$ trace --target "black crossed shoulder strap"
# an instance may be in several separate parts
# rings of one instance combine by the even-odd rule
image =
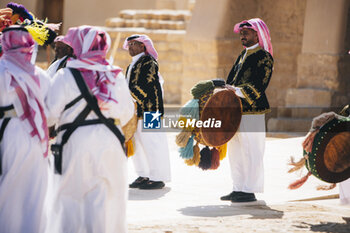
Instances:
[[[4,117],[6,111],[8,111],[14,109],[14,107],[12,104],[4,107],[0,107],[0,119]]]
[[[57,131],[66,130],[62,136],[62,140],[60,144],[55,144],[51,145],[51,149],[55,159],[54,162],[57,173],[62,174],[62,158],[63,146],[65,145],[72,134],[78,127],[88,125],[104,123],[116,136],[119,140],[125,152],[125,147],[124,145],[125,139],[119,130],[114,124],[113,120],[105,118],[101,112],[98,106],[96,97],[92,94],[90,90],[87,86],[81,74],[77,69],[69,68],[74,78],[81,93],[82,94],[65,107],[66,109],[72,106],[76,103],[83,98],[87,101],[87,106],[83,110],[75,119],[72,123],[61,125]],[[85,120],[91,111],[95,112],[99,119],[89,120]]]
[[[11,118],[7,117],[6,119],[5,117],[0,127],[0,143],[1,143],[4,133],[5,129],[9,122]],[[10,110],[14,109],[14,106],[12,105],[8,105],[10,106],[0,107],[0,119],[1,119],[5,116],[5,112]],[[0,153],[0,176],[2,173],[2,156]]]
[[[55,168],[57,173],[62,174],[62,157],[63,147],[67,142],[69,138],[76,129],[81,126],[88,125],[98,124],[102,124],[106,125],[108,129],[110,129],[119,140],[125,152],[125,144],[124,146],[125,139],[119,130],[114,124],[114,122],[112,119],[108,119],[102,114],[100,109],[98,106],[96,97],[92,94],[90,90],[87,86],[81,74],[78,69],[69,68],[82,95],[79,96],[70,103],[66,105],[65,110],[77,103],[80,99],[84,98],[87,103],[86,107],[83,110],[74,120],[72,123],[65,124],[58,127],[57,131],[66,130],[63,134],[61,144],[55,144],[51,145],[51,149],[53,154],[55,158]],[[89,120],[85,119],[91,111],[95,112],[99,119]]]
[[[4,118],[4,119],[0,127],[0,143],[1,143],[4,133],[5,129],[9,122],[11,118]],[[0,153],[0,175],[2,175],[2,156]]]
[[[124,145],[125,139],[124,137],[114,123],[106,118],[102,113],[97,103],[97,101],[96,97],[92,94],[90,90],[87,86],[79,70],[73,68],[69,68],[73,75],[78,86],[78,87],[87,103],[88,103],[88,106],[92,109],[102,122],[104,124],[112,131],[119,140],[124,150],[125,150]]]

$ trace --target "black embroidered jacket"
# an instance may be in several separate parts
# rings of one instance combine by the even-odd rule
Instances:
[[[270,80],[273,68],[273,59],[271,55],[260,47],[255,48],[257,49],[248,50],[245,59],[243,59],[245,51],[244,49],[237,59],[233,67],[228,76],[226,83],[240,88],[245,98],[241,98],[243,109],[243,114],[262,114],[270,111],[270,108],[265,92]]]
[[[133,67],[130,74],[129,87],[132,97],[136,100],[137,104],[137,114],[138,118],[143,118],[143,113],[146,111],[159,111],[163,115],[164,111],[162,91],[161,88],[158,75],[158,64],[156,60],[152,56],[148,55],[144,55],[140,57]],[[128,75],[129,65],[125,73]]]

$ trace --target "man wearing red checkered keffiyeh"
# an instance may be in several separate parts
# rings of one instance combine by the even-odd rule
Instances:
[[[44,203],[48,180],[47,176],[48,162],[46,158],[48,151],[47,109],[44,100],[49,88],[49,79],[44,71],[36,66],[31,62],[34,51],[35,41],[24,27],[16,26],[10,26],[3,30],[1,37],[1,42],[3,49],[3,55],[0,59],[0,232],[25,232],[34,233],[41,232],[46,222],[44,214]]]
[[[269,30],[264,22],[258,18],[245,20],[235,25],[234,32],[239,33],[241,42],[244,49],[238,57],[234,65],[227,78],[227,84],[231,85],[241,100],[242,104],[242,119],[238,130],[236,134],[228,143],[228,154],[230,162],[231,171],[231,175],[233,182],[233,191],[228,195],[221,197],[221,200],[228,200],[234,202],[251,202],[256,201],[255,193],[263,192],[264,186],[264,175],[263,160],[265,145],[265,113],[269,112],[270,108],[265,91],[268,86],[271,76],[273,68],[273,52]]]
[[[106,125],[99,123],[96,114],[90,111],[84,121],[93,123],[77,127],[63,148],[60,179],[57,184],[53,208],[49,217],[49,232],[119,232],[123,233],[127,231],[126,218],[127,186],[127,158],[122,145],[118,139]],[[79,26],[81,27],[70,28],[62,41],[73,49],[74,57],[68,58],[66,67],[58,70],[52,80],[50,91],[46,99],[49,112],[48,122],[50,126],[57,124],[59,129],[63,129],[62,125],[71,123],[86,109],[87,103],[84,98],[79,98],[81,93],[69,68],[74,68],[80,72],[88,88],[98,101],[98,105],[103,115],[110,120],[114,119],[116,125],[122,133],[122,127],[134,116],[134,104],[124,77],[119,67],[111,65],[105,58],[110,45],[109,35],[104,31],[92,26]],[[63,134],[67,131],[63,130],[58,132],[56,144],[62,143]]]
[[[146,35],[135,34],[125,39],[123,46],[124,49],[128,50],[129,54],[132,58],[132,60],[126,71],[126,76],[129,86],[130,91],[137,104],[137,113],[139,120],[137,130],[134,136],[135,142],[135,154],[132,159],[134,163],[136,172],[138,176],[134,182],[129,185],[130,188],[147,189],[161,189],[165,186],[165,182],[169,182],[171,178],[169,152],[167,138],[166,134],[161,132],[144,132],[143,127],[146,112],[155,112],[159,117],[164,114],[163,93],[162,85],[164,81],[159,72],[158,60],[158,54],[151,39]]]

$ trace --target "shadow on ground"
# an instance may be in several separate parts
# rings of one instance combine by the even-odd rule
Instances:
[[[298,226],[298,228],[309,228],[310,231],[317,232],[330,232],[345,233],[349,233],[350,231],[350,225],[349,223],[345,223],[327,222],[322,222],[319,224],[311,224],[303,222],[302,226]]]
[[[170,191],[171,191],[171,188],[169,187],[164,187],[163,189],[149,190],[131,189],[129,189],[129,200],[154,200],[158,199],[162,197]]]
[[[205,217],[221,217],[228,216],[247,215],[251,215],[250,219],[278,219],[283,217],[284,213],[283,211],[275,210],[265,205],[251,205],[247,206],[239,205],[241,206],[223,205],[215,205],[209,206],[195,206],[183,208],[178,210],[184,215],[188,216]]]

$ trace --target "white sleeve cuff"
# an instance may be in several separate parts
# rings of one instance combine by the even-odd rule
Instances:
[[[235,93],[238,97],[242,98],[246,98],[245,97],[242,92],[241,89],[242,88],[234,87],[235,91]]]

